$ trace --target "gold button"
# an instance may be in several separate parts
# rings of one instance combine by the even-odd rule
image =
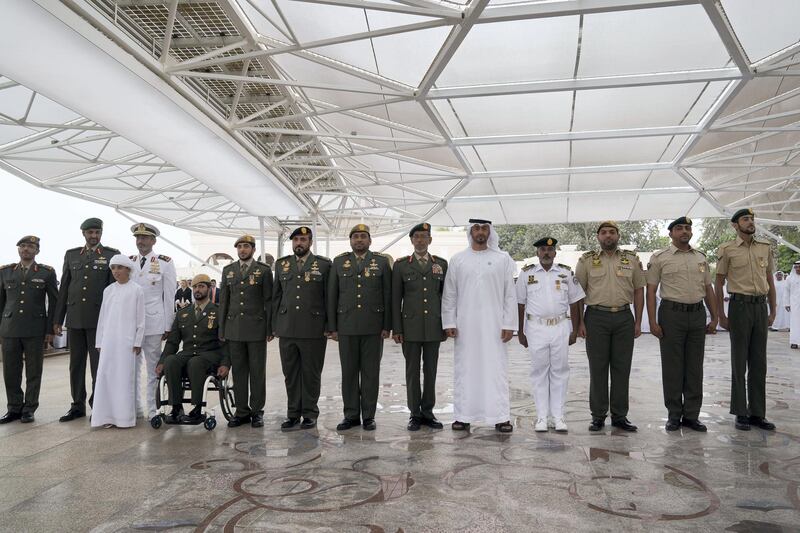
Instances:
[[[300,306],[296,306],[296,309],[299,310],[300,308]]]
[[[427,279],[424,275],[422,279],[425,280]]]
[[[20,302],[20,304],[24,304],[24,300],[20,300],[19,304]]]
[[[193,335],[193,338],[196,338],[196,335]]]
[[[361,305],[359,304],[358,303],[357,308],[361,308]]]
[[[359,278],[361,278],[361,275],[356,276]]]
[[[300,295],[298,295],[297,294],[296,299],[300,299]]]
[[[24,291],[20,291],[20,294],[25,294],[25,292]]]
[[[197,327],[197,325],[194,325],[195,330]]]
[[[240,291],[240,295],[243,295],[244,294],[243,291]]]
[[[85,265],[85,267],[83,268],[88,269],[89,267],[89,265]]]
[[[240,302],[240,306],[241,304],[243,307],[244,303],[245,302]]]
[[[297,285],[297,288],[300,289],[301,288],[300,285]]]
[[[357,288],[361,288],[361,284],[357,284]]]
[[[23,285],[23,286],[27,284],[24,282],[22,282],[21,285]]]
[[[242,312],[239,314],[243,316],[245,314]]]
[[[244,285],[244,281],[241,281],[240,284],[243,285]]]
[[[82,298],[82,301],[85,302],[86,300],[86,298]]]
[[[427,299],[423,299],[423,302],[426,303],[427,303]]]
[[[424,310],[424,314],[428,314],[428,310]]]
[[[85,274],[84,279],[88,279],[88,275],[86,275]]]
[[[298,278],[302,277],[298,274],[297,276],[296,274],[296,278],[300,279]]]
[[[84,287],[81,289],[86,290],[87,290],[87,287]]]
[[[427,290],[427,288],[423,288],[423,291],[426,292]]]
[[[23,310],[19,310],[20,315],[22,312],[23,314]]]

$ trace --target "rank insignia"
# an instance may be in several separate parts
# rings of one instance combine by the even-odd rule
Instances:
[[[434,263],[432,266],[432,273],[438,275],[443,273],[443,269],[442,269],[441,265]]]
[[[364,276],[367,277],[371,276],[370,275],[369,269],[367,268],[365,268],[364,272]]]
[[[625,257],[623,257],[620,262],[621,264],[626,265],[630,264],[630,260]]]
[[[250,274],[249,277],[249,285],[255,285],[255,276],[254,274]]]
[[[310,282],[310,278],[311,278],[310,272],[306,271],[304,277],[305,282]]]
[[[697,266],[699,266],[699,270],[702,274],[703,273],[706,271],[706,264],[704,263],[702,263]]]
[[[208,324],[207,328],[209,329],[213,329],[214,325],[214,321],[216,317],[214,313],[209,313],[208,318]]]
[[[351,266],[351,262],[348,258],[343,264],[343,268],[350,268]]]
[[[188,317],[188,313],[185,313],[181,315],[181,318],[186,318]]]
[[[538,279],[537,281],[534,276],[529,276],[528,279],[527,283],[530,284],[534,284],[538,283]]]
[[[226,276],[228,278],[233,278],[234,276],[234,275],[233,271],[229,271]]]

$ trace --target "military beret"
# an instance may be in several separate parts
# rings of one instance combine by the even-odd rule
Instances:
[[[32,244],[40,248],[40,240],[38,236],[28,235],[23,237],[17,242],[17,246],[24,244]]]
[[[409,233],[409,237],[413,237],[414,233],[418,231],[424,231],[429,233],[430,235],[431,226],[427,223],[421,223],[416,225],[412,228],[411,229]]]
[[[300,235],[308,235],[309,237],[313,237],[311,229],[305,226],[301,226],[297,228],[291,233],[291,234],[289,238],[290,240],[294,238],[295,236]]]
[[[238,244],[243,243],[247,243],[254,247],[256,243],[255,239],[252,235],[246,234],[241,236],[235,241],[234,247],[238,246]]]
[[[352,237],[353,234],[359,232],[366,232],[369,236],[370,234],[370,230],[368,226],[364,224],[357,224],[350,230],[349,237]]]
[[[142,235],[156,237],[160,235],[159,231],[154,225],[147,223],[138,223],[131,226],[132,235],[137,236]]]
[[[731,222],[735,223],[743,216],[750,216],[755,217],[753,210],[749,208],[744,208],[735,212],[732,217]]]
[[[559,242],[555,239],[551,237],[545,237],[536,241],[534,244],[535,247],[548,246],[554,246]]]
[[[207,285],[211,285],[211,280],[209,276],[205,274],[199,274],[195,276],[194,277],[191,282],[191,286],[193,287],[201,283],[203,283]]]
[[[480,219],[470,218],[468,222],[471,224],[492,224],[492,222],[488,220],[482,219]]]
[[[690,225],[690,227],[693,223],[692,221],[689,217],[685,216],[683,216],[678,218],[671,222],[668,226],[668,230],[672,230],[674,226],[679,225]]]
[[[597,229],[597,233],[599,233],[602,228],[606,227],[610,227],[616,229],[619,233],[619,227],[617,223],[613,221],[609,220],[601,222]]]
[[[103,221],[98,218],[88,218],[80,225],[80,229],[83,231],[91,229],[101,229],[102,231],[103,225]]]

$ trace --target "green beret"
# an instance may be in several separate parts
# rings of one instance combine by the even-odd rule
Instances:
[[[247,243],[254,247],[256,243],[255,239],[252,235],[246,234],[238,238],[235,243],[234,247],[238,246],[238,244],[243,243]]]
[[[88,218],[80,225],[80,229],[83,231],[91,229],[103,229],[103,221],[98,218]]]
[[[554,246],[559,242],[555,239],[551,237],[545,237],[536,241],[534,244],[535,247],[550,246]]]
[[[744,208],[735,212],[731,219],[731,222],[735,223],[743,216],[750,216],[755,217],[753,210],[749,208]]]
[[[418,231],[421,231],[428,232],[430,236],[430,233],[431,227],[428,223],[424,222],[426,223],[421,223],[416,225],[412,228],[411,229],[409,233],[409,237],[413,237],[414,233]]]
[[[311,238],[313,238],[311,229],[305,226],[301,226],[301,227],[296,228],[291,234],[289,238],[290,240],[294,238],[295,236],[300,235],[307,235]]]
[[[690,227],[693,223],[692,220],[688,217],[686,216],[685,216],[677,218],[668,225],[668,230],[671,231],[675,225],[690,225]]]

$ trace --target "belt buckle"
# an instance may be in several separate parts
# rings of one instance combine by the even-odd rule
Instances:
[[[609,308],[611,312],[618,312],[620,308],[616,306],[614,306]]]
[[[550,318],[546,319],[546,325],[551,326],[556,324],[555,320],[557,320],[554,318]]]

